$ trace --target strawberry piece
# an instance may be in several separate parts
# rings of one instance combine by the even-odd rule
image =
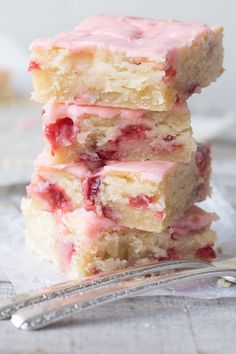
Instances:
[[[169,79],[173,79],[176,75],[176,70],[170,65],[169,67],[165,69],[165,73],[166,75]]]
[[[165,213],[163,212],[157,212],[155,213],[156,217],[160,220],[163,220],[165,216]]]
[[[195,154],[195,161],[198,168],[201,176],[204,177],[210,164],[211,157],[210,156],[210,146],[206,144],[199,144],[197,147],[197,151]]]
[[[54,211],[58,209],[60,209],[64,212],[71,210],[71,205],[69,197],[67,196],[65,192],[61,187],[57,186],[54,184],[49,184],[47,188],[45,188],[44,192],[42,192],[45,198],[50,206],[51,210]]]
[[[34,70],[40,70],[41,68],[39,63],[35,61],[30,61],[28,67],[28,71],[30,72]]]
[[[137,195],[139,196],[129,198],[129,204],[133,206],[134,207],[141,208],[139,207],[143,208],[141,207],[146,207],[152,202],[152,198],[149,197],[145,195]]]
[[[174,140],[175,138],[176,140],[176,137],[172,135],[167,135],[167,136],[163,138],[164,141],[169,142]]]
[[[123,147],[127,145],[127,148],[130,141],[132,141],[147,140],[146,131],[148,131],[152,129],[146,125],[142,124],[138,124],[136,125],[129,125],[122,129],[121,128],[120,135],[114,140],[110,140],[108,143],[108,148],[107,150],[103,149],[100,149],[96,150],[97,155],[100,160],[109,160],[118,161],[120,160],[119,149],[120,146],[122,151]]]
[[[112,150],[111,151],[107,150],[102,150],[102,149],[100,150],[96,150],[97,154],[101,160],[119,160],[118,157],[118,151]]]
[[[185,93],[186,98],[190,97],[194,92],[196,92],[199,86],[200,85],[196,82],[193,82],[188,88]]]
[[[200,248],[196,251],[196,255],[198,258],[205,259],[213,259],[217,257],[216,253],[212,247],[211,245],[207,245],[207,246]]]
[[[118,141],[123,140],[121,139],[126,138],[132,140],[145,139],[146,137],[146,131],[148,131],[152,129],[146,125],[142,124],[137,124],[139,125],[130,125],[126,127],[121,130],[121,135],[122,136],[118,137]]]
[[[66,194],[64,190],[60,187],[55,185],[56,184],[48,184],[48,186],[42,193],[44,197],[47,201],[50,206],[51,211],[57,211],[55,210],[60,209],[64,212],[71,211],[71,204],[70,199]]]
[[[55,123],[53,123],[47,126],[46,127],[44,131],[47,138],[50,142],[52,151],[52,154],[54,154],[56,149],[61,146],[71,146],[74,141],[76,136],[77,130],[78,129],[74,127],[74,125],[73,121],[69,118],[65,117],[67,118],[60,119]]]
[[[102,207],[102,211],[103,215],[111,219],[112,219],[114,215],[113,214],[112,208],[106,205],[103,205]]]
[[[182,254],[173,247],[171,249],[170,247],[167,251],[168,258],[169,260],[174,259],[181,259],[183,258]]]
[[[30,194],[35,194],[39,196],[41,198],[46,201],[49,209],[49,211],[54,212],[59,209],[65,212],[71,211],[72,207],[70,199],[67,195],[64,189],[59,186],[55,184],[48,183],[47,181],[43,181],[37,184],[32,184],[27,188],[27,192]]]
[[[89,176],[91,177],[87,177],[83,183],[83,189],[85,201],[85,203],[87,207],[88,210],[93,209],[93,208],[95,204],[97,195],[101,180],[100,176]]]

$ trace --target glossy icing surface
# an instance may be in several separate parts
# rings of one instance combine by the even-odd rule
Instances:
[[[101,176],[104,176],[109,173],[113,174],[118,174],[120,173],[124,175],[126,174],[137,174],[142,176],[142,179],[148,179],[154,181],[158,183],[162,181],[163,177],[173,168],[179,164],[176,162],[172,162],[161,160],[157,160],[153,161],[138,161],[116,162],[107,162],[107,165],[103,167],[100,173]],[[201,158],[201,166],[209,167],[210,163],[210,159],[207,159],[207,156],[203,154]],[[200,164],[196,164],[200,173],[201,174]],[[203,144],[199,144],[200,148]],[[195,156],[196,159],[196,153]]]
[[[82,208],[77,209],[71,213],[69,213],[70,217],[66,218],[68,214],[64,214],[65,216],[64,222],[67,223],[74,220],[75,222],[75,227],[80,227],[80,234],[83,235],[83,239],[79,241],[86,243],[92,243],[98,241],[103,232],[110,232],[115,231],[120,229],[118,225],[115,222],[108,218],[103,216],[98,216],[95,212],[86,210]],[[178,236],[185,236],[189,234],[199,232],[205,227],[209,226],[211,222],[217,219],[216,215],[205,211],[195,206],[191,206],[185,213],[184,216],[172,224],[172,226],[165,231],[169,232],[171,235],[174,231]],[[65,222],[65,218],[67,221]]]
[[[87,105],[70,104],[70,105],[54,103],[55,102],[49,102],[45,107],[45,112],[43,116],[45,123],[54,123],[57,119],[61,119],[65,117],[70,117],[74,122],[78,117],[89,116],[96,116],[100,118],[113,118],[119,116],[126,119],[133,119],[131,118],[137,119],[143,116],[148,111],[144,110],[137,110],[98,106]]]
[[[35,168],[38,173],[40,173],[40,170],[48,169],[62,171],[62,170],[67,171],[72,174],[82,179],[86,178],[87,175],[90,170],[86,163],[82,162],[74,164],[54,164],[52,165],[48,156],[46,152],[42,152],[37,158],[34,163]]]
[[[119,116],[125,119],[138,119],[142,117],[150,111],[144,110],[138,110],[117,108],[87,105],[69,104],[61,104],[53,102],[50,102],[45,105],[45,109],[43,115],[44,124],[55,123],[58,119],[62,119],[68,117],[72,119],[75,124],[77,118],[80,118],[84,116],[96,116],[100,118],[106,118],[111,119]],[[186,102],[176,105],[173,109],[173,114],[181,112],[188,114],[188,107]]]
[[[88,211],[82,208],[78,209],[77,209],[71,213],[71,217],[75,220],[75,225],[79,225],[80,229],[80,232],[83,236],[83,240],[81,240],[81,241],[86,243],[95,242],[101,237],[101,233],[104,232],[108,231],[109,232],[117,229],[117,226],[115,222],[107,217],[99,216],[94,212],[92,211]]]
[[[157,182],[161,182],[166,173],[172,169],[177,163],[165,161],[157,160],[155,161],[132,161],[112,163],[105,166],[103,168],[101,171],[101,175],[104,176],[107,174],[115,174],[119,173],[124,174],[135,174],[142,175],[142,178]]]
[[[67,49],[72,52],[78,52],[84,49],[94,47],[101,47],[106,48],[112,51],[117,51],[125,53],[130,57],[138,57],[142,58],[147,57],[161,60],[165,60],[166,56],[173,54],[176,49],[184,46],[188,46],[194,40],[210,31],[214,31],[214,27],[210,27],[204,24],[178,21],[172,20],[159,20],[122,16],[94,16],[85,20],[71,32],[65,32],[57,35],[53,38],[35,40],[31,45],[31,49],[43,47],[50,49],[54,47],[63,48]]]
[[[191,232],[196,232],[211,224],[212,221],[217,220],[217,218],[216,214],[206,212],[200,208],[196,206],[191,206],[185,213],[181,218],[176,221],[174,221],[171,227],[172,230],[179,236],[184,236],[190,233]]]

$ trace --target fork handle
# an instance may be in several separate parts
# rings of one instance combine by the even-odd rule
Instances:
[[[88,289],[97,288],[102,285],[117,281],[122,279],[135,277],[153,273],[171,270],[190,269],[201,268],[210,266],[207,262],[196,260],[177,260],[175,261],[168,261],[146,265],[147,266],[136,267],[115,271],[109,274],[99,274],[90,277],[82,281],[78,280],[74,280],[54,285],[32,292],[17,294],[1,301],[0,302],[0,320],[8,318],[14,313],[19,310],[29,306],[36,305],[43,302],[58,298],[64,298],[70,295],[76,294],[80,291],[87,291]]]
[[[12,317],[12,322],[18,329],[29,330],[36,330],[47,326],[89,308],[120,299],[138,294],[147,291],[165,286],[165,285],[190,280],[204,279],[214,277],[221,277],[225,276],[236,277],[236,268],[225,267],[219,268],[209,268],[211,267],[200,270],[182,271],[181,273],[168,275],[154,276],[147,278],[143,277],[124,281],[112,285],[112,286],[96,289],[82,294],[78,294],[64,299],[56,299],[32,308],[25,309],[15,313]]]

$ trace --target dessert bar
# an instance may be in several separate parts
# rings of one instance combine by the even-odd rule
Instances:
[[[66,163],[77,162],[80,160],[88,160],[92,161],[103,160],[132,161],[130,160],[164,160],[180,162],[189,162],[191,158],[192,152],[196,150],[196,143],[192,136],[192,130],[190,126],[190,114],[186,103],[176,105],[173,110],[165,112],[157,112],[145,110],[136,110],[108,107],[71,105],[53,103],[51,102],[46,105],[42,115],[43,119],[44,133],[45,138],[48,144],[48,149],[52,156],[54,163]]]
[[[209,193],[210,158],[206,148],[205,155],[201,154],[199,149],[192,158],[191,162],[187,164],[162,161],[123,162],[111,163],[99,168],[96,163],[89,164],[83,163],[65,165],[61,164],[55,165],[50,164],[44,154],[40,155],[35,165],[35,171],[31,183],[27,188],[28,195],[35,205],[46,211],[54,212],[60,210],[66,212],[82,206],[89,210],[93,210],[99,215],[105,216],[124,226],[149,231],[159,232],[166,228],[174,220],[182,216],[186,209],[196,201],[204,200]]]
[[[54,263],[64,272],[73,277],[81,277],[90,275],[100,272],[109,271],[130,266],[141,265],[165,260],[182,259],[202,259],[210,261],[217,256],[212,247],[215,241],[215,233],[210,230],[210,223],[217,218],[214,214],[207,213],[195,206],[191,207],[182,218],[160,233],[143,231],[121,227],[111,220],[103,216],[98,216],[92,211],[87,211],[83,209],[76,209],[72,212],[64,213],[60,211],[53,213],[39,209],[28,199],[24,199],[22,205],[23,212],[27,220],[26,235],[26,242],[29,249],[46,260]]]
[[[160,232],[170,225],[173,221],[182,216],[186,209],[191,206],[194,202],[204,200],[210,192],[209,187],[209,175],[210,165],[206,163],[206,158],[203,156],[205,172],[201,171],[196,163],[196,156],[193,155],[192,160],[187,164],[162,161],[150,161],[118,162],[107,165],[97,172],[89,174],[83,183],[85,205],[88,210],[95,210],[98,215],[104,215],[114,220],[121,225],[146,231]]]
[[[185,100],[195,92],[199,91],[217,79],[223,71],[222,64],[223,59],[222,36],[223,28],[218,26],[208,26],[204,24],[169,20],[157,20],[118,16],[95,16],[85,20],[72,31],[59,34],[53,38],[35,40],[30,47],[32,52],[28,70],[32,73],[34,88],[33,99],[40,102],[46,102],[52,99],[58,102],[76,102],[80,104],[130,108],[135,109],[147,109],[155,111],[163,111],[170,110],[176,102]]]

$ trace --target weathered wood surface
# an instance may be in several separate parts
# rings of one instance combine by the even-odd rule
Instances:
[[[54,354],[80,353],[89,354],[95,353],[134,354],[152,353],[159,354],[236,354],[236,299],[223,299],[207,301],[186,298],[164,297],[147,297],[143,296],[112,303],[96,309],[88,311],[77,317],[62,322],[47,329],[36,332],[25,332],[16,330],[9,321],[0,322],[0,354],[43,354],[47,353]],[[214,180],[230,203],[236,208],[236,143],[219,141],[213,144],[214,166]],[[4,274],[0,273],[0,296],[5,296],[13,291]]]

